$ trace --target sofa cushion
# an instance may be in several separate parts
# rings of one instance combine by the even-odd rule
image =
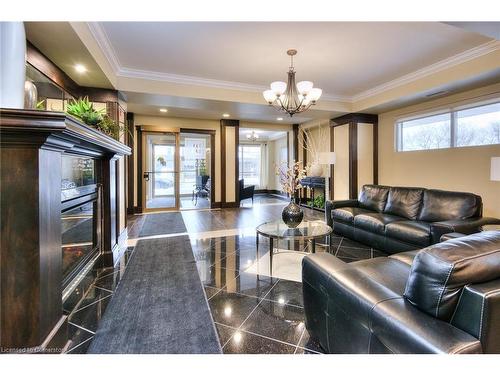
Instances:
[[[389,258],[396,259],[410,266],[411,266],[413,262],[415,257],[418,253],[421,250],[411,250],[413,251],[408,251],[395,254],[389,256]]]
[[[359,206],[362,208],[369,209],[373,211],[382,212],[384,209],[389,191],[389,187],[380,185],[364,185],[360,194],[359,199]]]
[[[386,225],[392,222],[404,220],[403,218],[396,216],[380,213],[367,213],[365,214],[360,214],[354,217],[354,224],[355,228],[358,228],[374,233],[384,234],[385,228]]]
[[[407,242],[419,245],[423,247],[429,246],[431,243],[430,224],[425,222],[419,221],[413,221],[410,220],[406,221],[399,221],[390,223],[386,225],[385,232],[386,236],[390,237],[395,238],[404,242]]]
[[[421,250],[414,259],[409,277],[405,289],[404,296],[419,309],[439,319],[449,321],[457,305],[462,288],[466,285],[485,282],[500,278],[500,231],[487,231],[439,243]]]
[[[457,192],[437,190],[433,190],[429,189],[424,191],[422,208],[419,215],[418,220],[431,222],[469,218],[481,215],[482,202],[481,197],[471,193]]]
[[[413,220],[417,218],[422,201],[424,189],[420,188],[391,187],[390,187],[386,205],[384,211],[386,213],[404,217]]]
[[[341,208],[333,209],[331,214],[334,221],[340,221],[349,223],[353,223],[354,219],[355,216],[360,214],[367,213],[371,213],[372,211],[363,208],[355,207],[343,207]]]

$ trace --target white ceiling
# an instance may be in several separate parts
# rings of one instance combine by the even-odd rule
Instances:
[[[269,123],[301,123],[314,119],[330,119],[351,111],[376,113],[428,100],[428,95],[442,90],[449,94],[500,81],[500,42],[492,38],[500,28],[500,23],[467,23],[449,24],[437,22],[157,22],[74,22],[68,23],[46,22],[29,22],[26,27],[31,41],[80,84],[101,87],[111,86],[127,95],[128,111],[148,115],[220,119],[223,113],[229,113],[233,119]],[[323,95],[316,106],[292,118],[266,105],[261,93],[273,80],[285,80],[290,60],[285,51],[290,48],[298,49],[295,64],[298,80],[310,80],[323,89]],[[89,72],[83,77],[75,76],[74,63],[80,59],[88,64]],[[167,108],[169,113],[161,114],[158,108]],[[461,64],[470,65],[460,71]],[[277,122],[277,117],[283,117],[283,122]]]
[[[276,131],[259,129],[249,128],[242,128],[240,127],[239,133],[240,141],[246,141],[247,139],[247,134],[252,134],[252,131],[253,132],[258,135],[259,139],[259,140],[263,141],[268,140],[273,140],[286,136],[287,133],[283,131]]]
[[[154,72],[266,87],[272,81],[285,79],[290,61],[285,51],[291,47],[298,50],[295,62],[298,80],[310,80],[323,89],[325,96],[349,97],[490,41],[491,38],[442,23],[428,22],[227,22],[105,22],[100,24],[119,66],[125,70]]]

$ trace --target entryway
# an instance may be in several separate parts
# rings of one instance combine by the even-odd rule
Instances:
[[[169,129],[164,131],[150,130],[143,129],[142,138],[142,205],[144,212],[195,209],[208,209],[212,207],[214,199],[213,175],[214,167],[212,152],[215,142],[215,135],[213,131],[188,129]]]

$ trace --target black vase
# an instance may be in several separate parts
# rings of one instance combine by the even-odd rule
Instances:
[[[304,214],[300,206],[295,203],[295,202],[292,201],[283,209],[282,214],[282,218],[285,223],[288,227],[293,228],[297,227],[302,221],[303,219]]]

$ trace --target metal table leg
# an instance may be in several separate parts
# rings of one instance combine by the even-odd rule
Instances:
[[[313,239],[311,241],[312,248],[312,252],[313,254],[315,253],[316,241],[317,240]]]
[[[273,267],[272,269],[273,255],[273,238],[271,237],[270,236],[269,241],[270,261],[270,275],[272,278],[272,273]]]

